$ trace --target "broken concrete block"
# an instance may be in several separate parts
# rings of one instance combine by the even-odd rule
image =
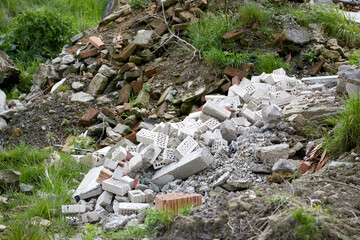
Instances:
[[[61,206],[62,212],[63,213],[82,213],[86,212],[86,205],[82,204],[75,204],[73,205],[63,205]]]
[[[200,194],[194,194],[174,193],[168,193],[170,194],[165,194],[157,195],[155,199],[155,208],[160,210],[178,212],[179,209],[192,205],[193,206],[198,206],[202,205],[202,195]]]
[[[208,131],[202,135],[203,138],[205,143],[207,146],[211,146],[214,140],[217,139],[222,139],[222,135],[221,134],[220,129],[215,129],[213,132],[209,131]]]
[[[89,222],[90,223],[96,222],[100,220],[100,214],[96,211],[91,211],[93,212],[88,212],[82,215],[82,221],[85,223]]]
[[[262,116],[268,127],[273,128],[277,126],[284,118],[284,114],[282,113],[280,108],[276,105],[272,104],[268,105],[266,105],[262,107]]]
[[[175,150],[174,152],[174,156],[178,159],[180,159],[190,153],[198,146],[198,142],[194,140],[191,136],[187,136],[180,144]]]
[[[174,154],[175,149],[169,148],[165,148],[162,155],[163,162],[166,164],[168,164],[172,162],[175,162],[176,160],[176,158]]]
[[[148,203],[152,203],[154,201],[155,197],[155,192],[151,189],[146,189],[145,191],[144,189],[145,198],[145,202]]]
[[[147,145],[153,144],[158,134],[157,132],[150,131],[145,129],[141,129],[136,135],[136,139],[137,141]]]
[[[251,125],[251,123],[244,117],[238,117],[236,118],[232,118],[231,120],[238,126],[243,126],[247,127]]]
[[[125,173],[125,169],[123,167],[119,166],[115,169],[115,170],[113,174],[112,173],[112,178],[116,180],[120,180],[124,175]]]
[[[122,176],[124,177],[121,177],[119,181],[121,181],[128,184],[131,190],[132,188],[133,190],[134,183],[134,179],[127,176]]]
[[[93,121],[95,121],[99,113],[99,110],[95,109],[88,109],[88,111],[80,118],[79,123],[86,126],[90,126],[91,125]]]
[[[98,95],[102,93],[105,89],[107,86],[109,81],[107,77],[106,77],[100,73],[97,73],[93,78],[88,87],[87,93],[94,95]]]
[[[135,203],[145,203],[146,199],[146,197],[144,193],[140,190],[132,190],[128,192],[128,196],[130,200],[130,202]]]
[[[220,151],[222,149],[224,149],[228,147],[228,142],[224,139],[215,139],[212,144],[211,149],[211,153],[213,154]]]
[[[143,166],[142,157],[140,154],[136,153],[135,152],[133,156],[128,163],[128,168],[130,172],[138,172],[142,167]]]
[[[246,108],[242,111],[242,115],[248,120],[252,123],[255,123],[258,117],[256,116],[255,112],[252,111]]]
[[[287,172],[294,173],[297,169],[298,168],[286,159],[280,159],[273,165],[272,170],[272,171],[276,173],[281,171],[283,172]]]
[[[120,202],[117,207],[118,211],[119,214],[124,215],[131,215],[135,213],[138,213],[139,211],[144,209],[150,207],[150,205],[146,203],[124,203]]]
[[[276,144],[278,145],[274,145],[265,147],[260,147],[255,149],[255,153],[257,158],[258,158],[265,163],[272,165],[275,163],[280,159],[288,159],[289,155],[289,145],[287,144]]]
[[[183,179],[188,177],[194,174],[207,168],[214,160],[214,159],[209,150],[205,148],[199,148],[199,149],[181,158],[179,162],[169,164],[156,172],[151,180],[156,184],[165,184],[175,179]]]
[[[109,159],[111,158],[106,158],[104,162],[104,167],[105,167],[111,170],[115,170],[119,163],[117,160]]]
[[[220,121],[224,121],[226,119],[230,118],[231,114],[232,113],[224,108],[222,108],[213,103],[214,102],[209,101],[203,106],[202,111],[203,113],[211,116],[215,118]]]
[[[247,103],[252,100],[252,98],[248,92],[244,89],[238,86],[239,85],[233,85],[235,86],[231,86],[229,90],[229,96],[231,95],[235,95],[240,97],[243,101]]]
[[[102,190],[100,184],[96,182],[101,170],[103,169],[103,165],[98,167],[90,169],[88,173],[85,176],[83,180],[78,187],[72,197],[77,201],[81,199],[88,199],[88,198],[100,195]]]
[[[306,123],[306,119],[302,116],[304,115],[298,114],[294,114],[292,115],[286,119],[287,121],[296,123],[297,124],[299,125],[297,126],[304,127]]]
[[[167,164],[162,160],[156,160],[153,164],[153,168],[156,170],[165,166]]]
[[[155,161],[160,154],[161,153],[161,149],[160,148],[156,146],[151,144],[144,148],[140,153],[140,154],[142,157],[142,162],[144,166],[144,168],[146,168],[148,167],[155,162]]]
[[[152,39],[154,32],[155,31],[149,30],[139,30],[134,40],[134,44],[138,46],[140,46],[144,48],[150,47],[150,46],[152,43],[153,42]]]
[[[96,204],[101,206],[102,207],[106,207],[106,206],[111,204],[113,196],[113,194],[109,192],[105,191],[98,197]]]
[[[115,150],[112,154],[112,161],[120,161],[124,160],[127,156],[127,152],[126,149],[120,146],[116,149]]]
[[[225,120],[225,121],[221,123],[220,131],[222,136],[227,142],[231,143],[232,141],[236,141],[237,137],[237,128],[235,123],[231,120]]]
[[[118,180],[112,179],[108,179],[104,181],[103,180],[102,186],[103,190],[110,192],[114,194],[123,196],[126,195],[130,188],[128,184]]]

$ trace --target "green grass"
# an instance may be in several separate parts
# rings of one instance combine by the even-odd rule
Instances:
[[[320,230],[318,226],[316,224],[316,220],[314,216],[313,216],[311,212],[308,212],[301,207],[299,207],[292,211],[292,217],[295,219],[296,223],[295,229],[296,235],[296,239],[302,239],[304,240],[313,239],[319,234]]]
[[[255,64],[256,62],[256,69],[258,73],[262,73],[263,72],[268,73],[272,73],[274,69],[282,68],[286,69],[289,67],[284,60],[278,57],[276,57],[272,54],[265,54],[259,53],[256,57]]]
[[[329,123],[335,126],[333,130],[333,134],[325,137],[325,141],[324,148],[331,154],[340,154],[353,148],[360,146],[360,99],[359,95],[347,98],[343,101],[343,108],[339,114],[336,117],[328,119]]]
[[[355,51],[350,55],[349,60],[349,64],[354,65],[359,67],[359,60],[360,50],[356,50],[358,51]]]
[[[220,49],[214,47],[207,51],[205,52],[204,56],[206,60],[215,65],[220,66],[224,68],[228,66],[237,67],[241,66],[240,65],[240,64],[250,62],[251,60],[252,55],[251,54],[247,52],[241,53],[237,53],[233,51],[231,52],[225,52]]]
[[[271,18],[271,8],[261,7],[255,2],[244,2],[240,7],[237,14],[238,21],[240,24],[240,26],[251,26],[252,24],[256,24],[260,27],[266,25],[267,23]]]
[[[3,218],[0,219],[0,223],[9,226],[8,239],[47,239],[52,238],[56,232],[65,235],[71,232],[65,221],[65,217],[61,213],[61,205],[70,203],[71,194],[69,194],[69,190],[74,189],[78,186],[73,183],[73,179],[81,181],[82,172],[86,172],[89,170],[80,166],[69,154],[59,153],[61,159],[57,165],[48,166],[44,161],[52,152],[51,150],[39,149],[21,143],[18,147],[14,147],[0,148],[0,169],[12,169],[21,172],[20,182],[33,185],[35,190],[31,193],[26,194],[15,189],[6,189],[5,194],[8,198],[8,204],[0,204],[0,210],[3,214]],[[50,221],[52,225],[48,228],[34,227],[31,223],[31,219],[36,216]],[[48,176],[45,174],[47,170]]]

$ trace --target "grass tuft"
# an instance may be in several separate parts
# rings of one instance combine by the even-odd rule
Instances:
[[[302,207],[299,207],[294,210],[293,209],[292,216],[296,222],[296,226],[295,230],[296,234],[296,239],[302,239],[304,240],[313,239],[318,235],[320,230],[318,226],[316,224],[316,220],[312,213],[310,212],[305,211]]]
[[[230,66],[235,67],[235,68],[240,66],[240,64],[250,62],[251,60],[251,56],[252,55],[247,52],[243,53],[237,53],[233,51],[231,52],[224,52],[220,49],[214,47],[209,50],[209,51],[205,52],[205,59],[206,59],[211,63],[218,66],[224,67]]]
[[[237,17],[239,22],[241,26],[251,26],[255,24],[259,25],[259,27],[266,25],[267,23],[270,19],[271,18],[270,11],[268,11],[263,7],[259,6],[256,2],[248,1],[250,2],[246,2],[241,5],[238,11]]]
[[[288,66],[284,60],[278,57],[276,57],[272,54],[262,55],[264,54],[258,54],[256,57],[256,68],[259,73],[265,72],[266,73],[272,73],[274,69],[283,68],[285,69],[289,67]]]

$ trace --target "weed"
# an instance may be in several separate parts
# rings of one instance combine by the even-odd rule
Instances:
[[[288,67],[284,60],[278,57],[276,57],[272,54],[266,54],[266,55],[259,53],[256,57],[256,68],[259,74],[260,73],[264,72],[267,73],[272,73],[274,69],[282,68],[287,69]]]
[[[359,68],[359,66],[360,50],[356,50],[358,51],[354,51],[351,55],[350,53],[349,60],[349,64],[358,66]]]
[[[220,49],[214,47],[209,50],[209,51],[205,52],[205,59],[206,59],[213,64],[218,66],[225,67],[230,66],[235,67],[239,67],[241,63],[245,63],[250,61],[252,55],[247,52],[247,51],[243,53],[229,52],[224,52]]]
[[[84,154],[88,151],[92,151],[96,149],[96,147],[94,139],[90,137],[81,135],[81,136],[74,137],[71,141],[70,141],[68,146],[74,146],[74,150],[73,148],[74,154]]]
[[[303,53],[302,60],[306,62],[307,62],[313,66],[317,60],[317,58],[316,54],[312,51],[305,51],[307,52]]]
[[[309,141],[321,138],[325,135],[326,135],[328,130],[326,126],[326,125],[321,124],[312,122],[307,122],[305,128],[306,126],[305,135],[306,139],[310,140]]]
[[[305,211],[302,207],[299,207],[292,211],[292,217],[295,219],[296,223],[296,229],[295,227],[296,235],[297,239],[313,239],[318,235],[320,230],[319,228],[316,224],[316,220],[312,214],[313,213]]]
[[[63,85],[62,85],[57,88],[56,91],[60,92],[64,92],[71,89],[71,86],[67,84]]]
[[[31,221],[23,220],[19,220],[11,223],[9,228],[10,228],[8,239],[19,240],[27,239],[30,240],[43,240],[48,239],[46,235],[40,227],[39,224],[35,225],[30,222]]]
[[[327,119],[329,123],[335,126],[333,130],[333,134],[325,137],[325,142],[324,147],[330,154],[334,154],[344,152],[353,148],[360,145],[360,99],[359,95],[358,95],[343,99],[343,110],[335,117]]]
[[[151,91],[151,84],[149,82],[145,82],[147,83],[144,83],[142,89],[144,89],[149,92]]]
[[[84,231],[85,238],[82,239],[87,240],[92,240],[96,238],[97,236],[97,234],[99,230],[96,225],[91,224],[87,223],[85,227],[85,233]]]

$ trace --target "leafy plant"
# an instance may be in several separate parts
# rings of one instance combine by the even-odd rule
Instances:
[[[271,16],[269,11],[265,10],[265,8],[260,6],[255,2],[251,1],[247,1],[249,2],[244,2],[240,7],[238,11],[237,17],[239,22],[240,22],[241,26],[251,26],[252,24],[256,24],[260,26],[266,25]]]
[[[360,146],[360,99],[359,95],[358,95],[343,99],[343,107],[340,113],[336,117],[328,119],[328,122],[334,126],[333,133],[325,137],[325,142],[324,147],[329,153],[334,154],[341,153],[349,150],[357,146]]]
[[[305,51],[307,52],[303,53],[302,60],[309,63],[313,66],[317,60],[317,58],[316,54],[312,51]]]
[[[299,207],[292,211],[292,217],[295,219],[296,223],[296,227],[295,229],[296,233],[296,237],[299,239],[305,239],[303,240],[309,239],[313,239],[319,234],[320,230],[318,226],[316,224],[316,220],[313,216],[311,212],[309,212],[305,211],[302,207]]]
[[[58,92],[64,92],[71,89],[71,86],[67,84],[63,85],[60,85],[57,89]]]
[[[83,135],[75,137],[70,141],[68,146],[74,146],[74,148],[73,150],[75,154],[84,154],[88,151],[94,151],[96,148],[95,142],[93,138],[86,136],[81,136]]]

